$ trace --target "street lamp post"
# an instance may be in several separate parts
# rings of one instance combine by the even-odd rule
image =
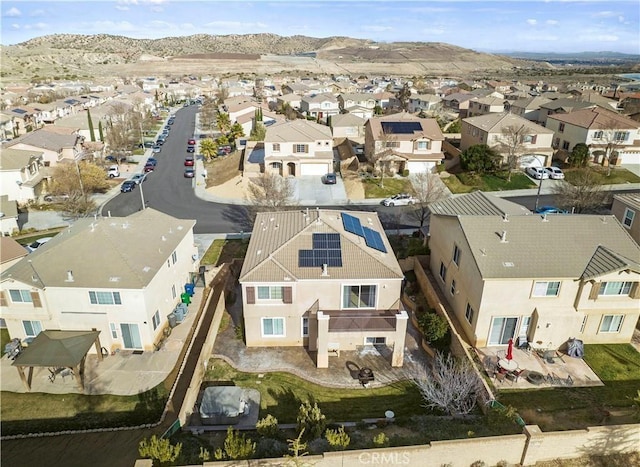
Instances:
[[[142,183],[143,185],[144,180],[143,180],[139,182],[140,192],[142,206],[141,210],[144,210],[145,208],[145,201],[144,197]]]
[[[538,187],[535,203],[534,212],[538,210],[539,204],[539,200],[541,192],[543,177],[541,177]]]

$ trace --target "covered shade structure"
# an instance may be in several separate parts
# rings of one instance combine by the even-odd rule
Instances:
[[[16,367],[23,383],[28,391],[30,391],[34,367],[61,368],[68,368],[72,370],[79,389],[84,392],[83,372],[86,356],[92,345],[95,345],[98,358],[102,359],[101,347],[99,338],[100,330],[85,331],[45,330],[37,335],[33,341],[16,357],[12,364]],[[28,377],[24,371],[24,367],[29,368]]]

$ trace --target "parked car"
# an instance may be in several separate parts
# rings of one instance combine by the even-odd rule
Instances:
[[[157,159],[153,157],[149,157],[146,162],[147,165],[151,164],[152,165],[156,166],[158,162],[158,160]]]
[[[385,199],[381,202],[385,206],[400,206],[413,205],[418,201],[413,196],[407,193],[401,193]]]
[[[187,178],[194,178],[195,176],[195,169],[192,167],[186,167],[184,171],[184,177]]]
[[[322,183],[325,184],[336,184],[337,182],[336,174],[334,173],[328,173],[322,176]]]
[[[152,148],[154,144],[152,141],[145,141],[144,143],[140,143],[138,144],[138,148]]]
[[[160,153],[162,149],[160,145],[154,145],[152,151],[155,155],[156,154]]]
[[[553,206],[541,206],[535,210],[536,213],[541,214],[567,214],[568,212],[569,211]]]
[[[146,173],[151,172],[155,169],[155,165],[153,164],[148,164],[148,163],[144,166],[143,171]]]
[[[174,123],[174,118],[171,118],[167,121],[168,125],[173,125]]]
[[[194,156],[192,155],[188,155],[185,157],[184,166],[194,166]]]
[[[189,139],[187,143],[189,145],[195,145],[196,143],[195,139]]]
[[[195,151],[195,146],[189,145],[187,148],[187,152],[190,153],[194,153]]]
[[[546,171],[549,177],[550,178],[556,180],[561,180],[565,178],[564,174],[560,168],[556,167],[546,167],[544,170]]]
[[[137,184],[135,181],[131,180],[126,180],[121,186],[121,190],[120,188],[121,193],[125,193],[130,192],[135,188]]]
[[[544,168],[530,166],[525,169],[526,174],[533,178],[537,180],[541,180],[548,179],[550,175],[546,172]]]
[[[109,178],[115,178],[120,176],[119,167],[116,165],[111,165],[108,169],[107,173]]]
[[[36,240],[30,244],[25,247],[29,253],[34,251],[52,239],[52,237],[46,237]]]
[[[135,174],[129,179],[137,184],[139,184],[146,180],[146,175],[148,174],[144,173],[137,173],[139,174]]]
[[[105,160],[109,162],[126,162],[127,158],[126,156],[121,156],[109,155],[105,157]]]
[[[43,199],[44,199],[45,202],[59,202],[66,201],[70,198],[68,194],[61,194],[57,195],[49,194],[50,195],[45,195]]]

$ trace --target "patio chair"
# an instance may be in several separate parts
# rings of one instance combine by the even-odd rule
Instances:
[[[521,369],[517,369],[517,370],[511,372],[507,374],[507,377],[514,382],[518,383],[519,378],[524,372],[526,370]]]
[[[497,382],[502,383],[504,383],[506,380],[506,373],[503,373],[498,371],[494,373],[494,378]]]

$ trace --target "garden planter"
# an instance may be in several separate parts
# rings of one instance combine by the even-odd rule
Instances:
[[[429,344],[424,338],[421,341],[421,346],[430,357],[435,358],[436,352]]]

